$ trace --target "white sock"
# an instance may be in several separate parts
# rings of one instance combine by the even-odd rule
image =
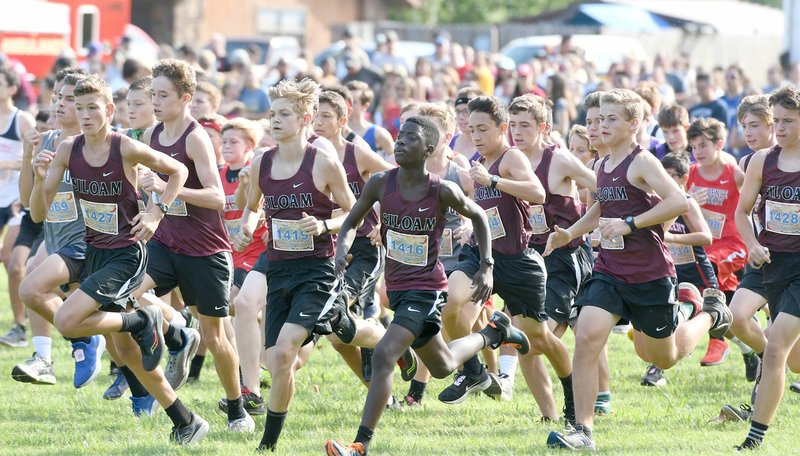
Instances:
[[[176,328],[185,328],[187,323],[185,319],[181,313],[177,311],[175,311],[172,318],[170,319],[169,324],[175,327]]]
[[[499,372],[502,374],[506,374],[513,385],[514,381],[518,362],[518,357],[514,355],[499,355]]]
[[[734,337],[729,340],[738,347],[739,347],[742,353],[743,354],[747,354],[753,352],[753,350],[746,344],[742,341],[736,337]]]
[[[52,338],[43,336],[32,336],[32,343],[35,351],[39,356],[43,358],[48,362],[52,362],[51,355],[52,357]]]

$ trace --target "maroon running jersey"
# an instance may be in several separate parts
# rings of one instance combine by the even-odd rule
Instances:
[[[346,142],[343,164],[346,174],[346,178],[350,189],[356,199],[359,199],[365,183],[358,167],[355,155],[355,145],[350,142]],[[378,221],[376,212],[373,207],[364,219],[363,223],[357,230],[357,237],[364,237],[368,235],[377,224]],[[334,205],[334,216],[339,215],[339,205]]]
[[[73,191],[80,204],[86,227],[85,239],[88,245],[104,249],[115,249],[127,247],[138,242],[131,234],[132,220],[139,212],[139,195],[135,187],[128,179],[125,173],[120,147],[121,135],[112,132],[108,159],[104,165],[95,168],[86,162],[83,153],[85,138],[82,134],[75,137],[71,150],[68,167],[72,180]]]
[[[271,177],[273,156],[278,150],[278,146],[263,153],[259,171],[259,186],[264,196],[264,207],[266,219],[271,236],[266,249],[266,256],[269,261],[279,261],[306,258],[329,258],[333,256],[335,246],[331,233],[314,236],[304,233],[297,221],[303,218],[302,212],[321,220],[331,219],[334,203],[329,196],[322,193],[316,188],[312,175],[313,168],[318,151],[310,142],[306,148],[301,165],[295,175],[287,179],[279,180]]]
[[[492,189],[490,185],[484,186],[475,181],[474,186],[474,200],[486,213],[492,237],[492,249],[494,253],[510,255],[518,254],[527,248],[531,230],[529,218],[530,214],[530,207],[528,202],[502,192],[496,189]],[[488,169],[490,175],[499,175],[500,164],[506,153],[512,148],[508,148],[500,156]],[[477,245],[474,235],[471,244]],[[479,161],[483,163],[486,157],[480,157]]]
[[[168,248],[171,252],[194,257],[208,256],[225,251],[231,251],[230,244],[224,224],[221,211],[195,206],[176,199],[170,206],[168,213],[161,222],[152,239]],[[185,183],[185,188],[196,189],[204,188],[199,178],[193,161],[188,156],[186,149],[186,140],[188,136],[199,124],[193,121],[178,140],[173,145],[167,146],[161,145],[158,138],[164,127],[164,123],[159,123],[153,131],[150,142],[150,147],[169,155],[185,165],[188,169],[188,177]],[[169,176],[159,173],[159,177],[166,180]]]
[[[781,148],[776,145],[768,153],[765,158],[762,175],[761,200],[758,209],[758,215],[763,224],[763,228],[758,235],[759,243],[770,250],[777,252],[800,252],[800,172],[786,172],[779,169],[778,164]]]
[[[444,267],[439,260],[440,243],[445,224],[443,209],[440,205],[440,178],[432,173],[428,173],[428,191],[424,197],[417,201],[407,201],[402,197],[397,181],[398,167],[387,171],[385,189],[380,199],[381,211],[381,236],[386,249],[385,278],[388,291],[426,290],[439,291],[447,290],[448,285]]]
[[[594,270],[614,277],[623,282],[634,284],[644,283],[666,277],[676,277],[676,272],[669,251],[663,240],[664,234],[662,224],[638,229],[627,235],[601,239],[600,253],[595,263]],[[633,160],[643,149],[638,145],[629,155],[610,172],[605,172],[605,166],[610,156],[606,156],[601,163],[597,179],[597,192],[596,197],[601,209],[601,219],[619,219],[630,215],[637,216],[652,208],[662,200],[654,194],[649,194],[631,184],[627,178],[627,172]]]
[[[559,147],[555,145],[549,145],[544,149],[542,158],[535,171],[545,190],[545,200],[543,205],[530,205],[530,222],[532,234],[530,240],[531,245],[544,246],[550,233],[556,225],[566,230],[575,223],[582,216],[582,205],[577,195],[567,196],[551,193],[548,178],[554,152]],[[565,248],[576,248],[584,242],[583,236],[572,240]]]

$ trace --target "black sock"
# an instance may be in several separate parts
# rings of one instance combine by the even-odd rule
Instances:
[[[114,362],[116,361],[111,360],[110,363],[110,369],[117,369],[119,366]]]
[[[463,366],[464,366],[463,373],[472,376],[477,376],[481,374],[482,370],[482,366],[477,356],[478,355],[474,355],[466,361]]]
[[[724,341],[724,337],[714,337],[710,336],[709,335],[710,339],[715,339]]]
[[[175,402],[164,410],[172,421],[174,426],[177,428],[181,428],[189,425],[192,419],[192,414],[181,402],[179,398],[176,398]]]
[[[760,447],[767,431],[770,426],[753,421],[752,421],[748,435],[745,440],[744,445],[752,447],[754,445]]]
[[[362,444],[365,451],[365,454],[368,453],[368,448],[371,440],[373,436],[373,431],[365,426],[361,425],[363,426],[359,426],[356,437],[354,441],[355,442],[363,443]]]
[[[288,412],[274,412],[268,409],[264,432],[259,446],[259,450],[267,450],[274,451]]]
[[[562,378],[559,378],[563,388],[565,397],[569,394],[569,397],[572,397],[572,374]]]
[[[170,324],[167,330],[164,334],[165,343],[169,350],[178,351],[182,348],[184,343],[182,333],[180,329]]]
[[[484,340],[484,348],[489,347],[495,347],[499,346],[502,342],[503,336],[500,331],[490,326],[485,327],[478,332],[483,336]]]
[[[133,333],[142,330],[146,324],[146,320],[138,311],[134,312],[120,313],[122,320],[122,326],[119,332],[124,332]]]
[[[202,368],[204,361],[205,355],[195,355],[191,362],[190,366],[190,370],[189,377],[198,377]]]
[[[122,366],[118,369],[120,369],[128,384],[130,392],[133,397],[143,397],[149,394],[145,387],[141,383],[127,366]]]
[[[575,429],[582,432],[588,437],[592,440],[592,430],[582,424],[579,423],[575,425]]]
[[[82,342],[90,345],[91,339],[90,337],[78,337],[76,338],[68,338],[68,339],[71,343],[75,343]]]
[[[244,409],[244,403],[241,395],[236,399],[226,399],[228,404],[227,413],[229,422],[240,419],[245,417],[246,413]]]
[[[427,383],[420,382],[416,380],[412,379],[410,383],[408,394],[410,396],[419,404],[423,398],[426,389]]]

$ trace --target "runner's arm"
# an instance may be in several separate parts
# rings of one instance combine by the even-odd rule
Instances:
[[[197,129],[187,137],[186,143],[187,155],[193,162],[202,188],[198,189],[193,189],[182,187],[178,197],[185,202],[196,206],[220,211],[224,210],[225,198],[213,148],[209,136],[204,132]]]
[[[698,203],[693,198],[689,198],[689,210],[683,216],[689,232],[683,234],[669,233],[666,229],[664,235],[664,240],[670,242],[684,245],[697,246],[704,246],[711,245],[713,238],[709,227],[702,213]]]
[[[341,225],[337,239],[335,262],[338,274],[344,270],[348,263],[346,257],[354,241],[356,234],[356,230],[376,202],[378,202],[385,186],[384,181],[385,173],[380,173],[374,175],[367,181],[359,199],[355,203],[347,214]]]
[[[35,158],[33,186],[31,192],[29,209],[32,220],[37,223],[44,221],[57,192],[61,180],[68,165],[73,140],[65,140],[59,146],[56,152],[45,150],[41,151]]]

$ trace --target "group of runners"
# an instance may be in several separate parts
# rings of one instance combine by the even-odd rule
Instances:
[[[755,385],[748,405],[723,405],[720,418],[751,422],[741,449],[759,448],[783,396],[786,367],[800,373],[800,357],[794,349],[800,333],[800,246],[800,90],[787,85],[766,96],[748,96],[739,104],[738,119],[752,153],[738,162],[724,151],[726,127],[713,119],[690,120],[683,107],[665,107],[657,119],[668,141],[652,150],[640,145],[648,94],[620,88],[585,97],[586,125],[571,128],[567,148],[551,142],[552,109],[546,100],[531,94],[515,97],[508,106],[470,86],[460,90],[453,106],[425,102],[404,107],[397,139],[378,150],[353,130],[384,138],[360,117],[370,89],[359,83],[321,87],[311,80],[283,81],[270,88],[269,130],[242,118],[222,121],[192,105],[198,85],[193,67],[181,60],[161,60],[148,77],[131,83],[127,96],[128,130],[112,129],[115,107],[107,82],[74,68],[57,74],[52,105],[54,128],[42,132],[10,101],[19,82],[12,70],[0,69],[0,125],[10,125],[0,137],[0,166],[12,169],[22,156],[18,177],[19,198],[25,208],[14,253],[28,259],[11,302],[19,331],[28,313],[34,354],[11,370],[15,381],[54,385],[52,326],[72,344],[76,389],[98,378],[106,351],[119,373],[103,397],[117,400],[129,391],[134,415],[151,416],[162,406],[173,423],[171,439],[180,445],[200,441],[210,424],[185,406],[175,393],[202,367],[204,350],[211,352],[224,395],[219,403],[231,432],[255,432],[254,415],[267,415],[259,450],[275,451],[295,393],[295,377],[320,337],[327,337],[367,391],[361,422],[351,444],[332,439],[323,444],[327,455],[365,455],[384,410],[421,405],[430,377],[454,379],[437,397],[446,404],[459,404],[480,391],[498,400],[511,400],[518,365],[545,421],[563,420],[565,428],[546,437],[550,448],[594,449],[594,415],[611,413],[611,394],[606,344],[614,328],[628,323],[636,354],[647,364],[642,385],[664,386],[667,371],[710,335],[704,366],[718,364],[728,353],[726,338],[742,349],[747,379]],[[402,402],[391,396],[395,365],[410,386]],[[542,354],[563,386],[560,413]],[[272,377],[267,399],[261,399],[261,364]],[[574,356],[561,338],[568,329],[575,333]],[[754,317],[760,309],[770,317],[766,332]],[[10,204],[2,220],[12,220]]]

